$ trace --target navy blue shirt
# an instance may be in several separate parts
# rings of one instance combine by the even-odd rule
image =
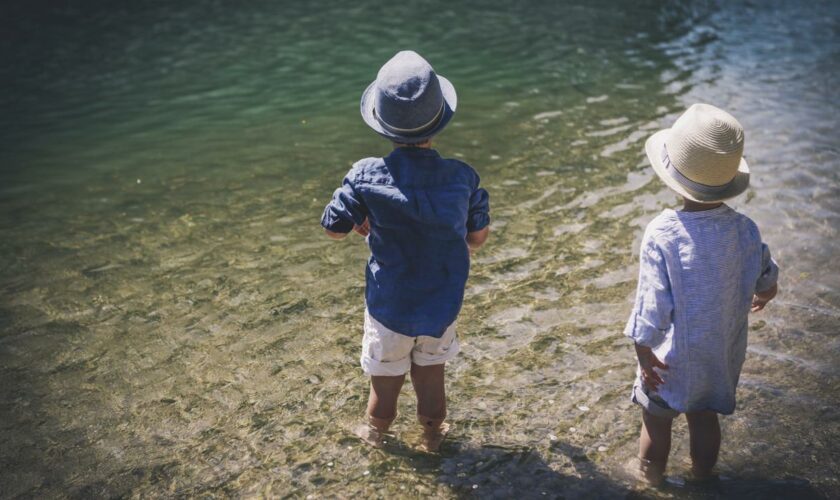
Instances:
[[[415,147],[397,147],[388,157],[363,159],[354,164],[323,213],[320,225],[334,232],[347,233],[368,218],[371,230],[367,240],[371,252],[366,271],[366,303],[370,315],[389,329],[408,336],[442,336],[447,327],[455,321],[462,305],[470,262],[466,233],[481,230],[489,224],[489,195],[479,184],[479,176],[469,164],[453,159],[443,159],[435,150]]]

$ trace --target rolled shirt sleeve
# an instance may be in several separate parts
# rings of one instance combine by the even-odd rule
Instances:
[[[655,347],[662,343],[671,327],[674,306],[666,264],[661,251],[649,234],[645,234],[640,253],[640,269],[638,287],[634,307],[624,331],[625,335],[633,339],[635,343],[650,347]]]
[[[344,179],[342,185],[334,193],[331,200],[325,207],[321,220],[321,224],[324,228],[337,233],[347,233],[351,231],[355,225],[361,225],[364,221],[368,214],[368,210],[363,200],[356,191],[353,184],[354,172],[352,169]]]
[[[489,194],[484,188],[478,187],[478,180],[476,180],[476,187],[470,196],[467,223],[467,232],[474,232],[483,229],[490,224],[489,205]]]
[[[778,278],[779,269],[777,264],[770,254],[769,248],[766,244],[762,243],[761,273],[756,283],[755,291],[759,293],[766,291],[776,285]]]

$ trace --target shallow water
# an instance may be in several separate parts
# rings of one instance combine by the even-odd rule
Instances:
[[[840,153],[837,148],[840,29],[837,2],[490,2],[476,11],[463,2],[437,2],[418,8],[332,1],[311,6],[257,1],[240,4],[194,1],[116,7],[103,2],[3,4],[0,68],[0,490],[0,497],[226,495],[611,497],[635,493],[654,496],[838,496],[840,463],[840,274],[837,267],[840,220]],[[493,237],[475,259],[459,328],[464,352],[448,367],[452,434],[440,457],[418,454],[410,385],[406,385],[394,442],[386,452],[362,447],[349,431],[363,412],[367,386],[357,361],[360,348],[365,245],[356,236],[338,244],[324,238],[317,224],[323,206],[353,160],[389,149],[358,118],[358,97],[382,62],[406,46],[419,51],[459,89],[459,114],[436,144],[441,153],[473,163],[492,196]],[[750,345],[734,415],[722,420],[725,438],[719,469],[727,479],[708,492],[681,485],[689,454],[685,424],[677,424],[667,489],[641,492],[622,469],[634,455],[640,415],[627,399],[634,368],[632,348],[620,334],[634,294],[637,248],[645,223],[675,200],[651,174],[641,153],[644,139],[699,99],[735,113],[747,130],[746,154],[753,170],[751,190],[732,204],[756,220],[782,268],[782,295],[752,321]]]

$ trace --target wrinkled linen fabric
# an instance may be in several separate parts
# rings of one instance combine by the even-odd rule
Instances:
[[[640,272],[635,304],[623,333],[638,344],[650,347],[670,368],[661,372],[665,381],[657,390],[659,395],[672,409],[682,412],[709,410],[730,415],[736,407],[735,393],[747,347],[748,317],[754,293],[767,290],[776,284],[779,270],[753,221],[724,204],[714,209],[694,212],[665,210],[647,225],[640,249]],[[636,385],[641,383],[638,371]]]
[[[325,209],[321,221],[322,226],[332,231],[346,233],[369,219],[370,233],[367,240],[371,253],[366,270],[366,304],[370,315],[389,329],[404,335],[440,337],[456,319],[461,308],[470,264],[469,252],[466,240],[467,233],[481,230],[489,224],[489,194],[479,186],[480,178],[474,169],[463,161],[442,158],[433,148],[398,147],[386,158],[366,158],[355,163]]]

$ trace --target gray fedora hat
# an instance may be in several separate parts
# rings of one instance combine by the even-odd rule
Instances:
[[[367,125],[384,137],[399,143],[412,144],[424,142],[441,131],[451,119],[457,106],[457,97],[454,87],[447,79],[436,74],[430,64],[415,51],[401,51],[382,66],[375,81],[370,84],[362,95],[360,108],[362,116]]]

